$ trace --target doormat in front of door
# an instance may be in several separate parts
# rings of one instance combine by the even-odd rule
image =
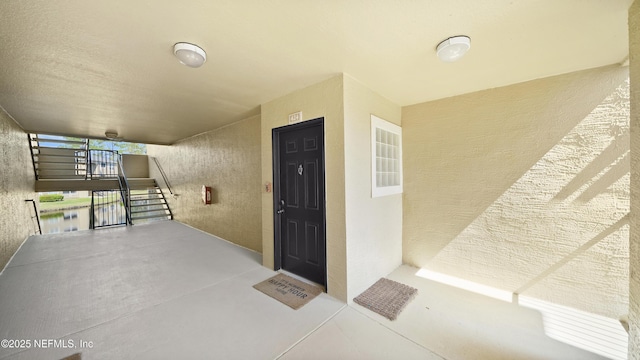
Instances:
[[[382,278],[354,299],[354,302],[391,320],[395,320],[399,314],[410,301],[414,298],[417,293],[417,289],[401,283],[384,278]]]
[[[296,310],[303,306],[322,292],[322,289],[318,287],[298,280],[284,274],[278,274],[268,279],[253,286],[256,289],[290,307],[295,310]]]

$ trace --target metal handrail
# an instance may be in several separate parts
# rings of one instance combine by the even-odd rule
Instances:
[[[85,180],[87,180],[92,179],[93,171],[91,164],[92,164],[91,150],[89,148],[89,139],[87,139],[86,146],[85,168],[86,169],[85,174]]]
[[[122,161],[122,156],[118,153],[117,159],[119,170],[118,182],[119,182],[121,196],[124,204],[125,210],[126,221],[128,225],[133,225],[131,215],[131,201],[130,188],[124,171],[124,167]]]
[[[42,229],[39,217],[39,212],[38,212],[35,200],[31,199],[26,199],[25,202],[32,202],[35,214],[35,219],[36,217],[39,233],[40,234],[42,235]]]
[[[166,184],[167,188],[172,196],[176,196],[173,192],[172,190],[166,174],[160,165],[158,160],[154,157],[152,157],[162,177],[165,184]]]
[[[95,205],[94,203],[95,191],[91,191],[91,199],[90,208],[89,225],[89,229],[94,230],[95,228]]]
[[[90,158],[91,160],[90,153],[90,146],[89,141],[91,141],[87,138],[86,137],[84,145],[85,157],[84,159],[85,163],[84,162],[85,170],[85,180],[89,179],[88,178],[88,175],[90,171]]]
[[[88,180],[92,178],[93,172],[92,165],[91,167],[92,162],[91,151],[87,149],[86,158],[85,160],[86,162],[85,180]]]

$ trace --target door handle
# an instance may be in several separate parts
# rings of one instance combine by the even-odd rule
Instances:
[[[277,209],[277,214],[282,214],[286,211],[283,209],[279,209],[278,211]]]
[[[285,201],[284,200],[280,200],[280,207],[277,211],[277,214],[283,214],[285,211],[284,207],[285,203]]]

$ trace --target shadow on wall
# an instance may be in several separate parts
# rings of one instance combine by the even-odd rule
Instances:
[[[416,151],[423,157],[427,151],[446,152],[429,155],[426,165],[420,164],[420,157],[405,151],[405,169],[417,166],[419,171],[405,177],[405,261],[414,265],[487,285],[616,318],[626,313],[628,306],[629,122],[629,85],[626,70],[617,67],[592,70],[513,86],[493,91],[509,91],[510,97],[503,103],[496,103],[491,91],[475,94],[474,105],[487,107],[465,111],[468,122],[452,122],[447,133],[454,140],[441,135],[446,125],[439,119],[428,125],[436,126],[435,144],[425,142]],[[416,202],[412,195],[421,188],[429,195],[421,198],[425,205]],[[502,126],[485,116],[494,110],[501,115]],[[533,96],[524,92],[536,88],[553,90]],[[416,134],[410,126],[414,123],[403,120],[406,132]],[[405,148],[417,147],[405,136]],[[425,210],[423,206],[432,206],[434,211]],[[504,104],[508,113],[499,111]],[[413,226],[420,216],[421,225]]]

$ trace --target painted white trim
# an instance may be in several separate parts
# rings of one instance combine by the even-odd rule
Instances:
[[[403,192],[402,142],[402,129],[401,127],[376,116],[372,114],[371,117],[371,195],[372,198],[395,194],[399,194]],[[391,186],[385,186],[381,187],[377,186],[377,138],[377,129],[398,135],[399,143],[397,148],[398,152],[396,158],[399,163],[398,165],[399,185]]]

